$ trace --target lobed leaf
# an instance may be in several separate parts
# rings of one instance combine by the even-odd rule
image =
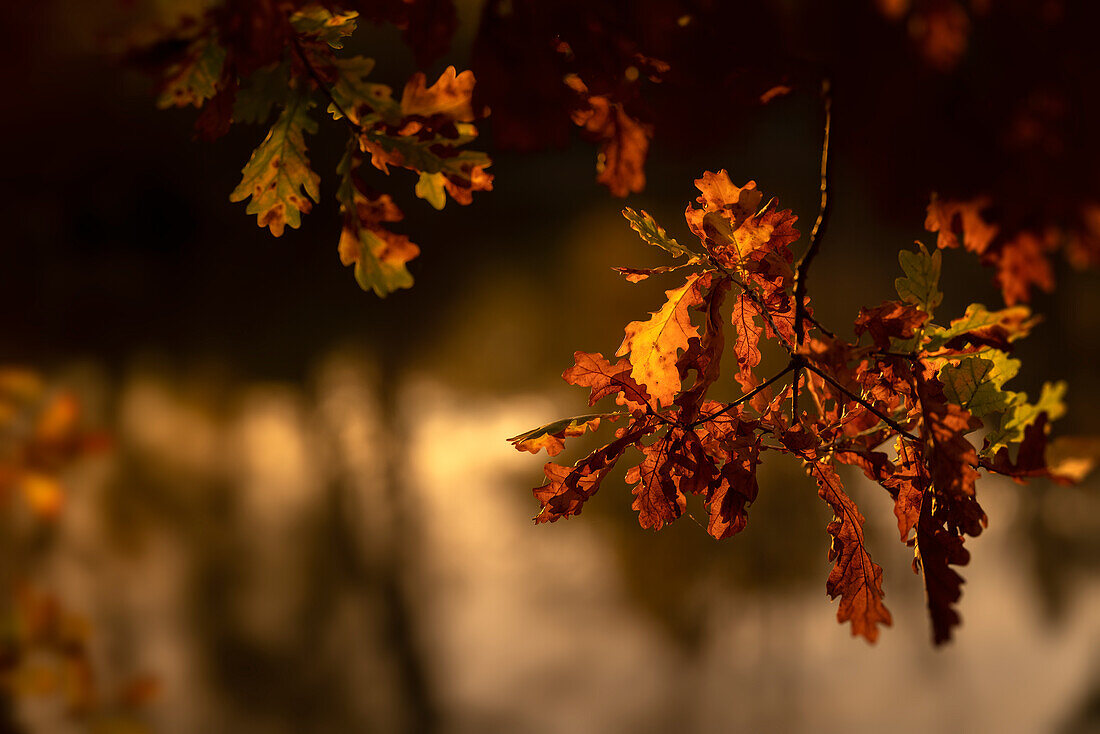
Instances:
[[[837,617],[839,622],[851,622],[852,635],[860,635],[873,643],[879,635],[878,625],[892,625],[891,614],[883,603],[882,568],[873,562],[865,546],[863,531],[864,518],[853,501],[847,496],[836,472],[830,464],[809,463],[808,471],[818,484],[820,497],[827,502],[834,512],[834,519],[826,528],[833,539],[828,558],[835,563],[826,583],[827,594],[833,598],[841,597]]]
[[[537,454],[539,450],[545,448],[549,456],[554,457],[564,449],[564,438],[583,435],[586,430],[594,432],[599,428],[601,418],[616,416],[621,414],[609,413],[597,413],[562,419],[536,428],[508,439],[517,450]]]
[[[264,140],[256,149],[242,172],[242,180],[230,195],[230,201],[237,202],[252,198],[246,211],[257,216],[259,227],[267,226],[274,236],[281,236],[286,226],[296,228],[300,226],[300,214],[309,212],[312,207],[311,200],[319,201],[319,177],[310,167],[304,133],[316,133],[317,125],[308,114],[313,104],[307,91],[297,90],[290,98]]]
[[[902,301],[916,306],[926,313],[931,319],[937,306],[941,304],[943,296],[938,287],[942,263],[942,254],[938,249],[930,254],[924,244],[918,243],[919,251],[903,250],[899,252],[899,263],[906,276],[895,279],[895,288]]]
[[[675,239],[669,236],[663,227],[658,224],[653,217],[643,210],[639,212],[627,206],[622,212],[623,216],[629,221],[630,225],[646,243],[660,248],[666,251],[674,257],[692,256],[696,254],[682,245]]]
[[[687,349],[689,338],[698,336],[698,329],[691,322],[689,309],[702,303],[704,299],[701,290],[710,285],[710,275],[689,274],[683,286],[665,292],[667,302],[646,321],[633,321],[625,328],[625,337],[615,356],[629,355],[632,366],[631,376],[639,383],[645,386],[650,396],[661,406],[671,405],[680,389],[680,377],[676,365],[678,351]]]

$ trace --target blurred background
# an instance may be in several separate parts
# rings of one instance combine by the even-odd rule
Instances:
[[[118,62],[118,37],[144,5],[51,0],[3,7],[4,153],[0,268],[0,361],[43,373],[42,401],[70,394],[80,405],[79,429],[104,434],[99,447],[63,464],[60,505],[5,525],[4,582],[32,581],[79,622],[101,716],[75,715],[71,698],[47,694],[72,686],[72,672],[42,679],[0,706],[0,731],[325,732],[999,731],[1074,734],[1100,731],[1100,499],[1095,478],[1073,488],[985,479],[979,485],[991,525],[970,547],[957,641],[932,649],[921,584],[897,535],[889,496],[852,474],[846,477],[866,517],[870,550],[882,566],[894,624],[873,648],[840,627],[825,592],[828,509],[793,461],[764,465],[747,532],[717,543],[688,517],[656,535],[639,529],[618,471],[578,519],[532,526],[544,458],[515,453],[505,438],[584,408],[585,396],[559,379],[574,350],[615,352],[623,325],[659,307],[663,282],[627,283],[610,268],[658,263],[619,214],[623,204],[648,210],[677,238],[690,238],[682,214],[701,172],[726,168],[738,185],[750,179],[797,213],[804,232],[816,217],[821,111],[816,95],[797,91],[760,108],[700,95],[686,106],[660,105],[645,193],[617,200],[594,182],[595,147],[573,136],[563,148],[517,152],[494,145],[492,117],[478,142],[494,156],[495,190],[438,213],[412,195],[412,175],[379,179],[407,213],[404,230],[422,247],[413,288],[382,300],[361,291],[336,256],[339,225],[332,172],[343,149],[344,129],[327,123],[308,141],[324,197],[300,227],[274,239],[227,197],[263,130],[241,125],[215,144],[192,141],[193,110],[156,111],[150,78]],[[1054,218],[1100,187],[1094,162],[1096,45],[1086,3],[992,1],[984,3],[733,3],[719,10],[729,48],[705,49],[714,58],[785,53],[828,68],[834,82],[832,221],[810,284],[819,318],[845,336],[857,310],[892,296],[898,250],[934,240],[922,227],[929,194],[1012,193]],[[1043,380],[1068,380],[1070,413],[1055,428],[1060,435],[1100,433],[1096,365],[1100,352],[1100,275],[1057,263],[1057,290],[1033,301],[1044,322],[1018,351],[1025,368],[1013,386],[1035,395]],[[968,252],[945,251],[943,316],[961,314],[968,302],[1002,303],[989,273]],[[395,28],[364,26],[351,46],[378,59],[377,78],[398,88],[417,67]],[[426,71],[468,67],[487,8],[475,0],[458,4],[459,28],[450,52]],[[1039,110],[1030,148],[1004,147],[1017,110]]]

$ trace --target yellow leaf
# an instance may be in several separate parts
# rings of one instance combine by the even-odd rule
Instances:
[[[687,350],[689,338],[699,336],[698,328],[691,324],[689,308],[700,304],[704,301],[700,291],[700,274],[693,274],[688,276],[684,286],[666,292],[667,302],[658,312],[654,312],[648,321],[633,321],[625,328],[625,338],[615,356],[623,356],[629,353],[632,366],[631,376],[638,382],[645,385],[650,395],[662,406],[671,405],[681,385],[679,372],[676,366],[678,350]]]

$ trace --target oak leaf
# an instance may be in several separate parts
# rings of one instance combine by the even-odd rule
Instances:
[[[837,616],[839,622],[851,621],[853,635],[862,635],[871,643],[877,639],[879,632],[878,625],[892,625],[891,614],[883,603],[882,568],[873,562],[866,549],[862,527],[864,519],[855,504],[845,493],[836,471],[830,465],[814,462],[808,465],[808,472],[817,482],[820,495],[834,511],[834,518],[826,530],[833,538],[828,560],[835,562],[826,585],[828,596],[840,599]]]
[[[710,285],[711,275],[690,274],[683,286],[665,292],[667,302],[646,321],[633,321],[625,329],[625,337],[615,356],[629,355],[632,366],[631,376],[639,383],[645,386],[650,396],[661,406],[671,405],[680,389],[680,379],[677,367],[677,352],[688,349],[690,337],[698,337],[698,329],[691,323],[690,308],[704,302],[702,291]]]
[[[313,105],[307,92],[299,91],[290,98],[264,140],[256,149],[242,172],[242,180],[230,195],[230,201],[238,202],[251,197],[246,213],[257,215],[259,227],[267,226],[274,236],[281,236],[286,226],[296,228],[300,226],[300,214],[310,212],[313,202],[319,201],[319,177],[311,168],[306,152],[305,133],[316,133],[317,125],[308,114]]]
[[[599,353],[589,353],[578,351],[574,353],[575,364],[563,372],[562,377],[569,384],[591,388],[588,405],[592,406],[601,399],[609,395],[615,394],[617,404],[626,406],[633,412],[647,412],[649,396],[645,388],[636,381],[631,375],[633,367],[627,359],[621,359],[613,365]]]
[[[548,455],[552,457],[557,455],[564,450],[564,438],[581,436],[587,431],[595,432],[599,427],[601,418],[615,415],[600,413],[562,419],[536,428],[508,439],[517,450],[537,454],[541,449],[545,448]]]

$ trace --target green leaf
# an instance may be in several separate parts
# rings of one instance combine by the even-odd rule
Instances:
[[[682,245],[675,239],[669,236],[663,228],[645,211],[638,212],[628,207],[622,211],[624,217],[630,222],[630,226],[639,234],[644,241],[667,251],[674,257],[696,254]]]
[[[310,5],[296,12],[291,16],[290,21],[295,30],[301,34],[311,36],[335,49],[342,49],[344,40],[353,34],[357,26],[358,12],[352,11],[341,13],[333,13],[320,5]]]
[[[404,261],[396,261],[384,256],[388,249],[388,243],[375,231],[359,227],[357,231],[362,247],[361,256],[355,267],[354,273],[356,281],[363,290],[372,290],[380,297],[384,297],[400,289],[412,287],[414,280]]]
[[[1065,414],[1066,408],[1064,401],[1067,386],[1065,382],[1061,381],[1056,383],[1044,383],[1038,402],[1033,404],[1026,402],[1026,394],[1017,393],[1017,403],[1003,415],[1000,425],[986,436],[986,445],[980,453],[984,456],[994,456],[999,449],[1023,441],[1025,428],[1030,425],[1043,413],[1047,414],[1048,420],[1053,421]]]
[[[943,385],[945,395],[949,401],[959,405],[978,417],[1011,409],[1019,400],[1022,394],[1002,389],[1004,384],[1018,373],[1021,363],[998,350],[992,350],[987,356],[963,358],[957,365],[948,363],[940,369],[939,378]]]
[[[221,74],[227,52],[211,35],[196,38],[189,48],[185,60],[169,68],[165,86],[157,101],[157,107],[163,109],[174,106],[183,107],[190,105],[201,108],[205,102],[216,94],[216,86]]]
[[[915,252],[907,250],[899,251],[899,262],[906,276],[895,279],[895,286],[898,294],[902,301],[916,306],[932,317],[936,306],[942,302],[943,296],[938,287],[942,261],[942,253],[938,250],[930,254],[922,243],[918,243],[920,250]]]
[[[924,348],[929,351],[934,351],[943,347],[947,342],[956,337],[971,333],[981,332],[997,328],[1002,329],[1004,338],[1010,342],[1026,336],[1039,319],[1030,317],[1030,310],[1025,306],[1016,306],[991,312],[982,304],[970,304],[963,316],[952,321],[949,327],[932,326],[925,331],[929,339]]]
[[[364,105],[385,120],[391,122],[399,121],[402,115],[399,103],[392,98],[392,89],[386,85],[365,81],[375,65],[374,59],[359,56],[334,59],[332,70],[337,77],[330,90],[333,98],[350,117],[354,123],[361,125],[369,124],[372,120],[360,119],[360,110]],[[341,113],[335,106],[330,104],[328,109],[335,119],[341,119]]]
[[[257,216],[259,226],[268,226],[274,236],[281,236],[286,225],[295,228],[300,227],[300,214],[309,212],[312,207],[311,200],[319,201],[319,176],[312,171],[306,154],[305,133],[316,133],[317,123],[309,117],[309,110],[313,105],[307,92],[296,89],[262,143],[256,149],[242,171],[242,180],[230,195],[230,201],[237,202],[252,197],[246,211]]]
[[[426,201],[437,210],[442,210],[446,204],[445,178],[442,173],[430,173],[422,172],[415,187],[416,196]]]
[[[291,90],[289,84],[289,64],[282,62],[256,71],[245,80],[238,91],[234,105],[233,116],[234,121],[257,124],[265,122],[269,119],[273,106],[283,106]]]
[[[371,200],[356,187],[354,179],[359,162],[357,153],[353,149],[348,151],[339,163],[337,171],[341,178],[337,193],[344,219],[339,248],[344,264],[356,263],[354,273],[357,282],[363,290],[372,290],[381,298],[397,290],[413,286],[413,277],[405,265],[420,252],[418,248],[405,237],[386,230],[382,224],[400,220],[401,214],[385,194]],[[387,211],[383,201],[390,204],[392,211]]]

